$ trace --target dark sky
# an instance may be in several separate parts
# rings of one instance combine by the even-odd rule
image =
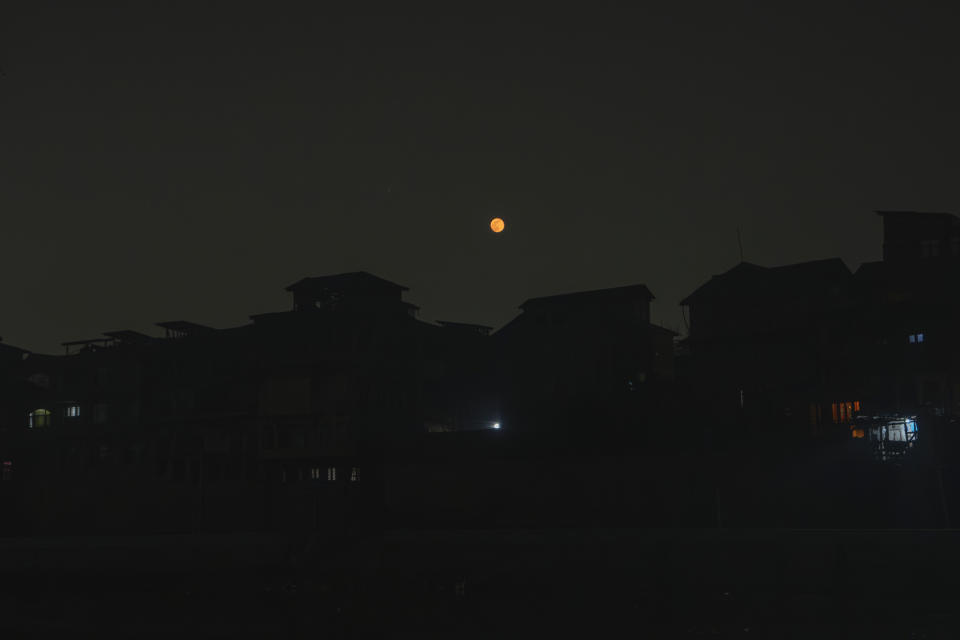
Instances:
[[[422,318],[503,325],[526,297],[645,282],[655,294],[654,319],[680,329],[679,300],[706,279],[738,262],[736,228],[741,227],[746,260],[770,266],[839,255],[852,268],[880,257],[880,222],[872,209],[960,210],[957,23],[951,15],[901,2],[898,10],[787,9],[686,2],[655,10],[520,13],[485,2],[444,15],[428,12],[391,13],[357,3],[352,14],[286,9],[264,1],[257,11],[224,4],[140,2],[107,9],[28,2],[0,14],[0,328],[5,342],[56,353],[60,342],[124,328],[149,331],[156,320],[185,319],[221,327],[244,323],[249,314],[289,308],[285,286],[303,277],[363,269],[410,287],[407,300],[422,306]],[[505,218],[508,231],[495,237],[486,226],[493,215]]]

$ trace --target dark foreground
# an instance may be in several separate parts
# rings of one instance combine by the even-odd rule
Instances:
[[[188,633],[202,637],[522,637],[599,633],[650,637],[837,638],[960,638],[960,531],[688,530],[558,529],[550,530],[391,531],[381,535],[347,539],[298,539],[280,536],[222,535],[0,540],[0,631],[20,638],[79,633],[131,637],[166,637]]]

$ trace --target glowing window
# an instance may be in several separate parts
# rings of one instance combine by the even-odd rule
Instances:
[[[327,467],[327,480],[330,481],[335,481],[336,479],[336,467]]]
[[[80,405],[67,405],[64,410],[64,415],[67,417],[80,417]]]
[[[839,422],[838,412],[838,408],[837,403],[832,403],[832,414],[833,422],[835,423]]]
[[[924,342],[924,335],[923,333],[919,333],[917,334],[916,335],[916,343],[920,343]]]
[[[37,409],[30,412],[29,415],[28,427],[31,428],[47,427],[50,423],[51,411],[44,409]]]
[[[319,480],[321,477],[321,469],[318,467],[315,467],[311,468],[310,476],[312,480]]]
[[[359,479],[359,468],[357,467],[352,467],[351,472],[350,481],[353,482],[357,482]]]
[[[854,411],[859,412],[860,410],[860,402],[858,401],[854,401],[853,405],[854,407]]]
[[[909,343],[915,343],[916,341],[916,335],[914,334],[912,334],[908,336]]]

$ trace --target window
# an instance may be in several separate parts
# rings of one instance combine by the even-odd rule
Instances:
[[[855,413],[860,411],[860,401],[851,401],[849,402],[836,402],[832,403],[832,417],[834,423],[844,423],[855,420]]]
[[[64,414],[66,417],[73,418],[80,416],[80,405],[67,405],[64,410]]]
[[[359,468],[357,467],[352,467],[351,471],[350,482],[357,482],[359,479]]]
[[[921,257],[926,258],[935,257],[939,256],[940,243],[936,240],[926,240],[921,242]]]
[[[336,479],[336,467],[327,467],[327,480],[330,481],[335,481]]]
[[[49,426],[51,413],[49,410],[43,409],[37,409],[29,413],[28,426],[30,428],[37,428]]]
[[[910,344],[923,343],[924,341],[924,333],[918,333],[916,334],[911,334],[907,337]]]
[[[36,373],[29,376],[28,381],[39,387],[47,389],[51,388],[50,387],[50,376],[46,374],[42,373]]]
[[[313,467],[312,469],[311,467],[310,478],[313,480],[319,480],[321,477],[321,469],[318,467]]]

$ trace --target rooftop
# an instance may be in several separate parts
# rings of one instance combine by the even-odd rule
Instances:
[[[439,321],[438,319],[437,324],[441,325],[442,327],[457,330],[468,332],[474,332],[483,335],[487,335],[492,331],[492,327],[484,325],[477,324],[446,321]]]
[[[890,215],[890,216],[931,217],[931,218],[936,217],[956,220],[960,223],[960,219],[955,214],[946,212],[926,212],[899,210],[878,210],[874,212],[882,217]]]
[[[177,321],[168,321],[154,323],[158,326],[167,330],[168,336],[172,334],[189,335],[214,331],[214,328],[187,321],[179,320]]]
[[[631,301],[640,298],[648,302],[655,298],[646,285],[640,284],[619,287],[585,291],[533,298],[527,300],[519,306],[524,310],[533,307],[568,307],[601,305],[613,302]]]
[[[407,287],[389,281],[364,271],[304,278],[286,287],[285,291],[298,292],[320,292],[324,291],[349,292],[395,290],[408,291]]]
[[[851,273],[840,257],[785,265],[769,268],[743,261],[723,274],[715,275],[679,303],[685,305],[711,299],[723,299],[747,295],[755,296],[759,295],[764,296],[810,294],[849,278]]]

